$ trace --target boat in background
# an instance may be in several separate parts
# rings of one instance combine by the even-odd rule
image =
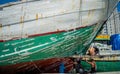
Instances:
[[[120,51],[119,47],[120,35],[118,34],[114,34],[116,35],[111,35],[111,37],[105,36],[106,37],[102,37],[102,36],[95,40],[94,43],[91,44],[91,46],[97,48],[99,52],[100,53],[94,56],[85,56],[83,60],[85,60],[86,57],[88,61],[91,57],[92,58],[95,60],[97,68],[97,72],[109,72],[116,71],[120,71],[119,65],[120,63]],[[82,65],[86,70],[90,70],[90,66],[87,62],[86,64],[86,61],[82,61]],[[108,42],[109,44],[110,45],[107,44]],[[111,46],[110,44],[111,42]]]
[[[85,59],[90,60],[91,58],[95,60],[97,68],[96,67],[96,72],[109,72],[120,71],[119,67],[120,61],[120,54],[115,54],[113,50],[113,53],[109,54],[100,55],[94,56],[90,57],[92,56],[86,56],[84,57],[82,62],[81,63],[83,67],[85,70],[86,71],[90,71],[91,69],[90,63],[89,65],[85,60]],[[103,52],[105,53],[104,50]],[[106,51],[108,51],[107,49]],[[120,51],[119,50],[119,52],[120,52]]]

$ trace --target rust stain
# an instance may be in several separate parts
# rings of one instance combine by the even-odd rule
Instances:
[[[24,19],[24,16],[21,16],[20,19],[20,23],[23,23]]]
[[[93,18],[94,14],[94,10],[89,10],[88,13],[87,18],[88,20],[85,20],[83,23],[84,27],[85,26],[89,23],[87,22],[89,21]]]
[[[26,36],[28,36],[27,32],[25,35]]]
[[[88,13],[88,17],[92,17],[94,13],[94,10],[89,10]]]
[[[39,16],[37,12],[36,16],[36,20],[38,20]]]
[[[88,16],[90,16],[91,11],[88,11]]]
[[[0,32],[2,29],[2,24],[0,24]]]
[[[20,19],[20,24],[21,30],[23,30],[22,27],[23,29],[24,20],[24,16],[21,16]]]
[[[76,8],[75,7],[75,4],[72,4],[72,9]],[[72,3],[74,3],[74,0],[72,0]]]
[[[74,3],[72,6],[72,9],[76,8],[75,7]]]
[[[58,32],[61,30],[57,29]]]

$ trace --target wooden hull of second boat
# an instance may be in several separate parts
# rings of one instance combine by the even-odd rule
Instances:
[[[0,74],[32,74],[47,73],[59,73],[59,68],[61,63],[63,62],[65,67],[65,72],[68,73],[73,67],[73,61],[71,59],[67,58],[54,58],[45,60],[33,61],[24,63],[14,64],[16,65],[2,66],[0,68]]]
[[[96,61],[97,68],[97,72],[109,72],[116,71],[120,71],[120,65],[119,67],[120,63],[120,60],[116,60],[118,61]],[[82,61],[82,66],[85,68],[83,69],[90,70],[90,64],[86,63],[88,62]]]

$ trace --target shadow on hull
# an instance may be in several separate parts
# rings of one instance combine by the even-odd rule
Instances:
[[[33,74],[48,73],[59,73],[59,68],[61,63],[64,62],[65,68],[65,72],[68,73],[71,69],[72,71],[73,65],[73,61],[71,59],[67,58],[51,58],[53,59],[42,60],[34,61],[23,63],[16,64],[7,66],[1,66],[0,69],[0,74]]]

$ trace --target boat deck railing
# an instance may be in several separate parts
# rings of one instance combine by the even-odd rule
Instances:
[[[114,6],[113,10],[109,10],[110,8],[108,8],[108,14],[111,14],[108,16],[108,18],[105,24],[103,25],[102,30],[100,34],[113,35],[113,34],[119,34],[120,33],[120,24],[119,21],[120,21],[120,0],[118,0],[118,2],[115,4],[115,6]],[[112,1],[112,0],[111,0]],[[117,0],[116,1],[117,1]]]

